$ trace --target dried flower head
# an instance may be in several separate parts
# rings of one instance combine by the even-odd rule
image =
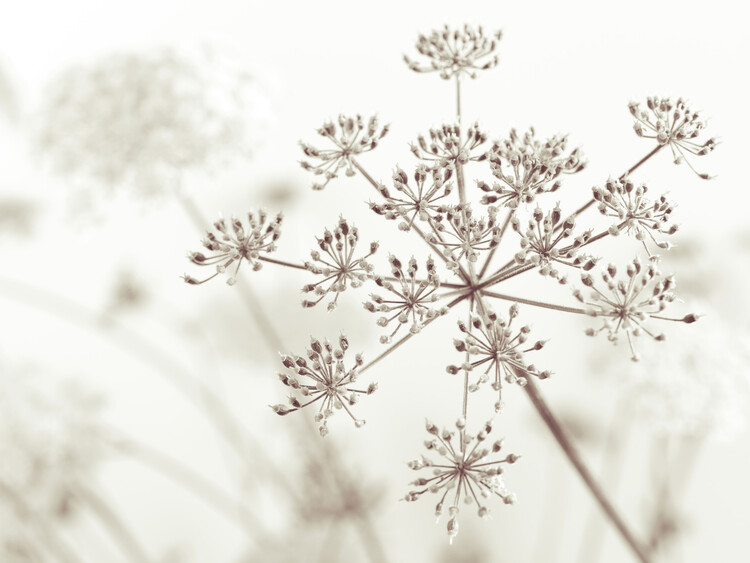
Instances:
[[[479,125],[476,121],[463,133],[459,124],[445,125],[439,128],[429,129],[429,143],[423,135],[418,136],[417,144],[410,144],[411,152],[419,159],[426,162],[433,161],[444,167],[457,163],[466,164],[471,161],[478,162],[486,160],[488,152],[476,150],[487,141],[487,135],[479,129]]]
[[[215,273],[203,280],[198,280],[188,275],[183,276],[184,281],[193,285],[202,284],[224,272],[236,262],[234,272],[227,280],[228,285],[233,285],[243,260],[247,261],[254,271],[262,269],[261,252],[270,253],[277,249],[275,243],[279,239],[282,216],[280,212],[272,221],[267,221],[268,217],[264,211],[259,211],[256,215],[249,211],[246,224],[236,217],[229,220],[220,219],[213,224],[214,232],[208,231],[206,237],[202,242],[203,246],[213,254],[207,256],[200,252],[191,252],[188,256],[193,263],[200,266],[215,266]]]
[[[623,230],[634,234],[635,238],[643,242],[646,251],[650,254],[646,241],[647,236],[659,249],[667,249],[671,246],[669,242],[656,240],[654,233],[672,235],[679,229],[675,224],[667,225],[674,206],[667,200],[665,195],[660,196],[658,200],[652,202],[645,197],[648,189],[645,184],[637,185],[628,178],[621,180],[614,180],[610,178],[603,188],[593,187],[594,199],[598,202],[598,209],[604,215],[618,218],[620,222],[610,228],[610,234],[617,235]]]
[[[358,428],[364,425],[365,421],[354,416],[350,408],[357,402],[358,396],[371,394],[378,388],[374,382],[365,389],[358,389],[353,386],[357,379],[357,369],[363,365],[363,359],[360,353],[355,356],[355,367],[347,369],[344,364],[344,357],[349,347],[348,339],[342,335],[338,341],[338,347],[334,348],[328,340],[321,341],[311,337],[311,347],[306,352],[307,357],[282,355],[282,363],[288,373],[278,373],[281,382],[302,396],[301,402],[294,394],[289,397],[291,407],[281,404],[272,406],[273,411],[282,416],[318,402],[318,410],[314,419],[320,424],[319,430],[323,437],[328,433],[327,421],[333,414],[335,409],[344,409]]]
[[[224,52],[205,44],[197,49],[169,47],[147,51],[109,55],[91,66],[71,68],[51,85],[40,116],[42,123],[37,140],[40,151],[49,155],[58,169],[65,173],[85,176],[109,185],[131,185],[143,194],[160,193],[173,186],[180,173],[187,170],[210,171],[226,164],[228,160],[246,158],[263,136],[257,131],[267,126],[268,100],[259,81]]]
[[[590,271],[599,259],[583,254],[579,254],[579,250],[591,240],[591,230],[587,231],[570,241],[575,225],[575,216],[569,216],[563,220],[559,202],[551,211],[545,214],[539,206],[535,208],[529,221],[526,230],[522,230],[520,220],[517,214],[513,216],[510,223],[512,227],[521,237],[520,243],[521,249],[514,255],[514,260],[518,265],[530,264],[538,268],[538,272],[542,275],[558,279],[564,283],[566,280],[553,265],[553,261],[566,266]],[[569,240],[567,244],[562,243]]]
[[[502,183],[496,183],[491,186],[482,181],[478,181],[478,187],[487,194],[481,200],[484,205],[500,202],[511,208],[516,208],[521,203],[531,203],[538,194],[557,191],[561,184],[559,177],[563,174],[574,174],[584,169],[585,163],[578,147],[566,155],[567,137],[554,136],[543,142],[535,138],[535,128],[531,128],[521,136],[512,128],[508,139],[494,143],[488,154],[492,173]]]
[[[31,509],[51,523],[58,525],[70,519],[78,505],[75,501],[78,487],[88,483],[93,479],[104,456],[103,433],[99,418],[103,399],[73,381],[67,381],[50,388],[49,383],[27,368],[21,371],[5,370],[0,381],[0,481],[20,495]],[[6,535],[13,530],[2,526],[0,530],[0,555],[6,542],[13,540]]]
[[[655,97],[647,97],[646,103],[647,109],[642,109],[640,102],[631,102],[629,106],[630,112],[636,120],[634,127],[636,134],[641,137],[657,140],[660,146],[669,145],[672,151],[675,164],[679,164],[684,161],[701,179],[711,179],[708,174],[697,172],[687,158],[685,152],[698,156],[703,156],[714,150],[717,143],[716,139],[710,138],[702,143],[696,140],[706,126],[706,121],[700,117],[699,113],[688,107],[685,100],[679,97],[676,101],[668,98]]]
[[[489,457],[500,452],[503,446],[503,440],[496,440],[489,448],[484,444],[493,428],[493,422],[489,420],[475,436],[468,435],[465,429],[466,421],[462,418],[455,423],[458,433],[458,440],[454,440],[456,432],[446,429],[440,430],[431,421],[426,421],[426,430],[432,437],[425,442],[426,449],[440,455],[442,459],[436,462],[424,455],[408,463],[411,470],[432,469],[434,476],[429,478],[418,478],[410,484],[419,488],[407,493],[404,499],[408,501],[416,501],[426,492],[441,494],[435,512],[437,519],[443,514],[445,502],[449,501],[447,531],[451,542],[458,533],[459,528],[457,518],[460,502],[467,504],[476,503],[478,516],[486,519],[489,515],[489,509],[483,504],[483,500],[494,495],[500,497],[506,505],[516,503],[516,497],[506,489],[502,476],[504,463],[513,464],[520,457],[510,453],[502,459],[490,462]]]
[[[420,64],[404,54],[404,60],[411,70],[418,72],[438,72],[441,78],[446,79],[464,74],[476,79],[476,71],[489,69],[495,67],[498,63],[498,57],[493,54],[502,35],[499,30],[487,36],[481,26],[473,27],[465,24],[462,29],[451,30],[446,24],[441,30],[433,30],[429,36],[419,35],[416,45],[417,51],[423,56],[428,59],[427,64]]]
[[[314,249],[311,253],[312,262],[305,262],[305,268],[315,274],[324,276],[324,280],[304,286],[303,291],[318,296],[316,300],[303,300],[303,307],[312,307],[316,305],[329,293],[336,293],[333,299],[327,306],[329,311],[335,308],[340,293],[346,290],[348,284],[355,288],[361,286],[371,275],[374,267],[366,260],[378,250],[378,243],[374,242],[370,243],[370,252],[364,256],[355,259],[354,254],[359,238],[358,228],[349,225],[342,216],[333,232],[326,230],[321,238],[317,239],[319,249],[326,254],[327,258],[321,256],[320,251]]]
[[[587,299],[580,290],[574,290],[574,296],[588,307],[586,312],[591,316],[605,319],[603,325],[598,329],[587,329],[586,333],[592,337],[602,331],[607,331],[609,341],[617,342],[620,330],[626,333],[633,361],[637,361],[639,357],[634,348],[632,338],[644,333],[660,342],[667,337],[663,334],[654,334],[642,325],[649,318],[686,322],[691,323],[697,320],[698,316],[691,314],[679,319],[660,316],[669,303],[675,300],[673,290],[675,283],[673,276],[664,277],[659,273],[653,260],[644,267],[637,258],[626,266],[626,280],[616,280],[617,270],[611,263],[601,274],[602,279],[607,288],[605,292],[598,289],[591,274],[586,272],[581,275],[582,284],[592,289]]]
[[[360,154],[373,150],[388,132],[389,124],[380,128],[376,116],[370,117],[366,126],[360,114],[354,117],[339,115],[337,126],[332,122],[325,123],[317,132],[332,143],[336,148],[318,149],[309,144],[302,142],[300,144],[306,157],[319,163],[313,164],[308,161],[300,161],[301,165],[304,169],[325,177],[323,183],[313,183],[313,189],[322,190],[333,179],[337,177],[339,169],[346,168],[345,172],[347,176],[356,175],[352,158]]]
[[[454,171],[451,166],[444,167],[438,164],[430,166],[419,164],[416,168],[413,176],[415,184],[413,188],[409,183],[409,179],[405,171],[397,167],[393,175],[393,182],[395,190],[402,195],[391,195],[390,191],[383,185],[378,186],[378,191],[387,201],[382,204],[370,203],[370,208],[376,213],[390,220],[403,219],[398,229],[406,231],[412,227],[416,218],[425,221],[429,221],[443,209],[438,202],[451,194],[453,186],[449,181]]]
[[[497,246],[500,236],[500,226],[497,220],[497,208],[491,206],[487,208],[488,217],[474,217],[470,204],[460,204],[452,206],[446,206],[439,208],[443,215],[438,215],[435,219],[434,227],[435,231],[428,239],[432,244],[443,247],[443,255],[449,260],[445,266],[454,271],[458,270],[460,261],[465,258],[469,263],[475,263],[480,253],[493,248]]]
[[[388,344],[401,327],[410,323],[409,331],[412,335],[418,333],[425,324],[438,316],[447,313],[447,308],[433,306],[437,301],[436,291],[441,287],[433,259],[429,257],[426,264],[426,279],[419,279],[417,275],[418,269],[417,261],[413,256],[409,261],[405,273],[401,261],[393,255],[389,255],[389,261],[393,278],[389,279],[379,276],[373,278],[375,283],[389,292],[389,299],[376,294],[371,294],[368,301],[364,303],[365,309],[373,313],[384,313],[385,315],[378,318],[377,325],[385,327],[395,322],[395,328],[391,333],[380,337],[381,343]]]
[[[532,375],[545,380],[552,374],[548,371],[539,372],[533,365],[525,363],[523,354],[542,349],[546,341],[540,340],[528,345],[529,326],[523,326],[514,334],[512,327],[513,320],[518,316],[518,306],[514,303],[509,309],[507,320],[492,312],[487,312],[485,318],[475,315],[471,315],[468,322],[458,321],[458,328],[464,336],[460,339],[454,339],[454,345],[457,351],[466,353],[467,361],[461,365],[448,365],[447,372],[454,375],[462,370],[471,371],[478,369],[483,369],[478,379],[467,388],[469,392],[476,392],[481,385],[489,381],[492,373],[492,387],[498,394],[498,399],[495,405],[495,411],[500,412],[502,408],[502,381],[522,386],[526,385],[526,378]]]

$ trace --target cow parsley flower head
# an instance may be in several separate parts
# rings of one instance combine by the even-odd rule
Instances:
[[[373,279],[376,284],[389,292],[385,297],[378,294],[371,294],[368,301],[364,302],[365,309],[373,313],[385,313],[378,319],[377,324],[382,327],[395,324],[392,333],[381,336],[380,341],[384,344],[389,343],[402,327],[409,324],[409,332],[416,335],[425,324],[438,316],[446,313],[447,309],[443,307],[436,307],[437,297],[436,291],[441,287],[434,261],[431,257],[427,259],[425,279],[418,279],[419,266],[416,259],[411,257],[405,271],[401,261],[393,255],[389,255],[393,281],[376,275]]]
[[[665,241],[657,241],[654,234],[662,234],[673,235],[679,228],[674,224],[667,224],[674,208],[664,194],[652,202],[646,196],[649,188],[644,184],[637,185],[628,178],[615,180],[610,178],[603,188],[593,187],[594,198],[598,203],[598,209],[603,215],[617,218],[619,223],[610,227],[610,234],[617,235],[623,230],[629,233],[633,233],[636,239],[642,241],[646,250],[650,254],[647,243],[647,238],[656,246],[661,249],[669,249],[671,245]]]
[[[468,387],[468,392],[475,392],[492,378],[492,388],[498,393],[498,399],[495,405],[495,411],[500,412],[502,405],[502,384],[503,380],[510,384],[526,385],[526,378],[532,375],[545,380],[552,374],[548,371],[539,372],[533,365],[524,362],[524,353],[542,349],[546,341],[540,340],[528,344],[528,336],[531,330],[529,326],[522,326],[516,331],[512,328],[513,322],[518,315],[518,306],[514,304],[509,307],[507,319],[492,312],[487,312],[485,318],[475,315],[470,316],[468,323],[458,321],[458,328],[465,337],[454,340],[454,346],[458,352],[466,353],[467,361],[461,365],[448,365],[447,372],[454,375],[462,370],[471,371],[481,371],[478,379]]]
[[[637,258],[626,265],[625,279],[617,280],[617,268],[611,264],[600,273],[607,290],[601,290],[597,287],[591,274],[586,272],[581,275],[582,283],[591,290],[587,298],[581,290],[575,289],[574,296],[587,306],[586,314],[605,320],[599,329],[588,328],[586,332],[590,337],[606,330],[609,341],[616,343],[621,332],[626,334],[633,360],[637,361],[640,357],[635,351],[633,339],[644,333],[658,341],[663,341],[666,337],[663,333],[655,334],[643,325],[649,318],[693,323],[699,318],[696,314],[689,314],[682,318],[669,318],[660,315],[668,305],[676,299],[674,292],[675,282],[672,276],[663,276],[658,270],[653,260],[644,266]]]
[[[750,363],[750,333],[725,324],[715,314],[708,314],[705,323],[691,330],[682,330],[671,346],[656,353],[644,354],[641,363],[634,366],[624,374],[623,385],[634,403],[640,415],[652,428],[670,435],[703,439],[727,440],[735,436],[747,422],[747,408],[750,397],[750,377],[746,366]]]
[[[487,159],[487,152],[479,149],[487,140],[487,135],[479,129],[479,125],[476,121],[467,130],[462,132],[460,125],[447,125],[429,130],[429,142],[423,135],[419,135],[416,144],[409,145],[412,152],[419,160],[438,162],[443,168],[456,163],[465,164],[471,161],[480,162]]]
[[[236,263],[234,271],[227,280],[228,285],[233,285],[243,260],[248,262],[254,271],[262,269],[262,263],[259,259],[262,253],[269,253],[276,250],[275,242],[279,239],[282,215],[278,214],[274,219],[268,221],[268,217],[264,211],[260,211],[256,214],[249,212],[246,223],[237,218],[217,220],[213,225],[214,231],[208,231],[202,244],[211,254],[207,256],[201,252],[191,252],[188,256],[193,263],[200,266],[215,266],[215,272],[206,279],[198,280],[187,274],[183,276],[184,281],[192,285],[199,285],[225,272]]]
[[[147,195],[161,193],[174,186],[181,173],[190,170],[213,171],[231,161],[248,157],[263,136],[269,114],[267,97],[256,78],[227,54],[212,46],[205,45],[196,49],[167,47],[140,52],[112,54],[91,65],[72,68],[59,77],[51,86],[40,115],[41,125],[37,140],[38,147],[62,173],[85,177],[110,186],[128,185]]]
[[[403,500],[416,501],[426,492],[437,494],[440,498],[436,506],[435,515],[439,520],[447,506],[449,519],[446,525],[450,543],[457,536],[459,529],[458,520],[459,506],[462,502],[468,505],[476,504],[478,517],[485,518],[489,517],[489,510],[484,503],[485,499],[496,496],[502,499],[505,504],[512,504],[516,502],[516,495],[507,490],[502,476],[503,470],[502,464],[514,464],[520,457],[510,453],[501,459],[491,460],[492,454],[497,454],[503,449],[503,440],[496,440],[491,445],[486,442],[493,428],[493,422],[489,420],[475,436],[470,435],[465,431],[466,423],[465,419],[461,418],[456,422],[456,431],[445,429],[441,430],[427,419],[425,428],[431,437],[424,444],[427,450],[440,456],[436,461],[424,455],[408,463],[411,469],[417,471],[424,469],[432,471],[433,477],[421,477],[410,483],[417,488],[408,492]]]
[[[410,179],[405,171],[397,167],[393,175],[393,184],[395,193],[391,193],[385,186],[381,185],[377,189],[385,199],[385,203],[379,204],[370,202],[370,208],[377,214],[389,220],[402,219],[397,228],[406,232],[413,226],[416,219],[423,221],[432,222],[443,208],[439,202],[451,194],[454,185],[450,182],[453,174],[453,167],[436,163],[429,167],[420,163],[415,169],[413,176],[414,184],[410,184]]]
[[[314,183],[312,187],[316,190],[322,190],[330,181],[338,176],[338,172],[341,168],[345,168],[345,175],[350,176],[355,176],[353,158],[363,153],[368,152],[376,148],[379,142],[389,132],[389,125],[380,127],[376,116],[370,117],[366,124],[362,117],[358,115],[352,117],[341,114],[338,118],[337,123],[327,121],[317,132],[328,141],[334,148],[319,149],[307,143],[300,143],[303,152],[308,159],[300,162],[301,166],[306,170],[313,172],[317,176],[323,176],[323,183]]]
[[[646,98],[646,109],[642,108],[640,102],[631,102],[628,108],[635,119],[634,130],[638,136],[651,139],[656,139],[660,146],[670,145],[675,164],[686,162],[693,172],[703,179],[710,179],[710,175],[703,173],[698,173],[687,158],[685,152],[697,156],[703,156],[714,150],[718,142],[714,137],[702,142],[697,139],[707,124],[700,114],[689,107],[683,97],[673,101],[670,97],[661,98],[656,96]]]
[[[481,26],[474,27],[466,24],[462,29],[451,29],[446,25],[441,29],[432,31],[429,36],[419,35],[416,45],[417,51],[428,60],[426,64],[415,61],[404,54],[404,60],[411,70],[418,72],[438,72],[441,78],[446,79],[456,76],[466,75],[472,78],[476,78],[476,71],[490,69],[496,66],[499,60],[494,53],[502,36],[499,30],[487,36]]]
[[[272,405],[273,411],[282,416],[317,403],[318,409],[314,419],[319,425],[320,435],[325,436],[328,432],[327,420],[334,414],[334,410],[343,409],[350,417],[358,428],[364,425],[365,421],[356,417],[351,409],[356,403],[360,395],[371,395],[378,387],[372,382],[365,390],[354,386],[358,376],[357,369],[363,365],[363,359],[360,353],[355,356],[355,367],[345,368],[344,357],[349,347],[349,340],[343,335],[338,338],[338,347],[334,347],[327,339],[322,341],[311,337],[311,345],[306,354],[307,358],[300,356],[282,355],[281,361],[287,372],[277,374],[283,384],[291,388],[293,393],[289,398],[289,406],[282,404]]]
[[[57,524],[67,521],[76,511],[76,489],[94,478],[100,462],[104,457],[103,437],[99,416],[103,400],[73,381],[68,381],[52,387],[45,380],[44,385],[26,368],[22,374],[5,370],[0,381],[0,482],[20,495],[29,508],[50,522]],[[0,526],[0,551],[14,542],[12,527]]]
[[[378,243],[372,242],[369,248],[369,253],[359,258],[353,258],[359,237],[358,229],[341,217],[337,226],[333,232],[326,230],[321,238],[317,238],[319,250],[312,250],[311,255],[313,262],[305,262],[305,268],[315,274],[324,276],[322,280],[303,287],[303,292],[319,296],[316,300],[303,300],[303,307],[315,307],[328,293],[336,293],[333,299],[327,306],[329,311],[335,309],[340,292],[346,291],[347,285],[355,288],[360,287],[372,274],[373,266],[366,260],[378,250]],[[321,250],[328,256],[321,256]]]
[[[579,148],[567,153],[567,137],[554,136],[544,141],[536,139],[534,127],[521,136],[514,128],[507,139],[494,143],[488,154],[492,174],[501,182],[490,185],[481,180],[476,183],[485,194],[481,201],[484,205],[498,202],[511,208],[515,208],[522,203],[532,203],[538,194],[556,191],[561,185],[559,177],[563,174],[574,174],[584,169],[585,165]]]

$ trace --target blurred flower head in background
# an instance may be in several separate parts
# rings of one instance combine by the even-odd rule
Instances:
[[[210,45],[204,45],[194,48],[166,47],[139,52],[112,54],[93,64],[70,68],[51,83],[41,109],[35,143],[40,153],[51,160],[58,171],[71,176],[80,176],[109,186],[130,185],[142,195],[158,194],[179,185],[182,173],[189,171],[214,172],[235,160],[248,157],[258,145],[268,127],[269,101],[260,82],[232,57]]]
[[[717,313],[702,319],[700,325],[683,330],[670,341],[672,345],[644,355],[642,365],[633,365],[627,379],[628,392],[634,397],[637,411],[649,420],[653,428],[668,434],[687,437],[729,439],[742,429],[747,419],[746,411],[750,397],[750,376],[747,367],[750,363],[750,333],[739,331],[733,326],[722,323]]]
[[[5,364],[0,382],[0,484],[4,491],[13,490],[25,509],[19,511],[19,502],[0,502],[0,552],[3,561],[17,557],[22,561],[36,560],[21,557],[38,552],[38,540],[32,532],[41,520],[49,524],[67,522],[75,513],[75,489],[79,484],[91,481],[103,456],[101,437],[97,417],[102,405],[101,398],[72,381],[68,381],[51,385],[45,378],[35,376],[34,371],[27,366],[16,369]],[[10,511],[14,504],[17,511],[15,515]]]

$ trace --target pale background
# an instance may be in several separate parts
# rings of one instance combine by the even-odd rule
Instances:
[[[372,194],[359,178],[334,181],[323,193],[310,193],[310,178],[298,166],[298,139],[315,140],[314,128],[341,112],[376,113],[393,128],[378,150],[362,159],[377,177],[387,180],[394,164],[412,165],[407,143],[418,133],[453,117],[453,87],[433,75],[415,75],[400,61],[403,52],[412,53],[417,32],[468,22],[503,30],[499,67],[464,88],[464,115],[499,137],[513,127],[535,126],[542,135],[569,132],[573,146],[582,146],[590,164],[574,184],[583,191],[635,163],[651,146],[634,135],[626,102],[650,95],[684,96],[711,119],[709,132],[723,141],[714,155],[693,161],[698,169],[719,176],[707,183],[661,154],[639,172],[657,192],[671,191],[683,240],[700,241],[704,254],[675,266],[679,286],[680,267],[723,289],[695,299],[744,331],[748,329],[746,286],[750,248],[747,220],[748,82],[744,61],[749,53],[745,14],[732,2],[631,2],[621,5],[597,2],[432,2],[133,2],[29,2],[3,7],[0,19],[0,70],[7,80],[6,115],[0,134],[0,195],[30,199],[41,211],[33,235],[0,232],[1,275],[49,289],[100,310],[107,304],[112,281],[125,269],[144,284],[150,301],[122,321],[181,357],[203,378],[229,388],[233,407],[270,449],[293,464],[294,456],[287,451],[289,420],[276,417],[265,407],[284,398],[274,376],[277,364],[222,282],[198,288],[183,286],[178,276],[188,268],[185,249],[197,249],[198,234],[173,202],[110,201],[97,219],[72,217],[66,210],[66,181],[44,171],[26,143],[45,84],[67,65],[89,62],[109,52],[205,40],[233,46],[262,81],[271,101],[267,130],[255,158],[210,180],[188,180],[189,188],[205,215],[240,213],[261,205],[272,211],[280,206],[272,190],[283,187],[286,218],[278,257],[304,260],[314,238],[343,212],[360,225],[364,240],[377,239],[385,251],[393,237],[363,206]],[[331,423],[353,465],[385,491],[375,523],[392,561],[438,561],[446,547],[444,523],[434,526],[431,498],[415,504],[398,502],[412,476],[403,463],[421,453],[424,416],[448,426],[459,412],[458,383],[443,372],[453,324],[447,322],[435,335],[395,354],[369,374],[380,382],[380,391],[359,405],[369,424],[356,432],[343,415]],[[107,422],[181,459],[220,483],[227,479],[222,452],[198,414],[148,367],[111,346],[105,336],[84,331],[4,296],[0,300],[0,351],[6,364],[35,363],[56,377],[76,375],[108,397]],[[507,484],[520,497],[517,507],[493,506],[493,519],[482,523],[467,509],[450,561],[470,561],[468,551],[485,552],[486,561],[574,562],[591,501],[518,389],[508,390],[508,411],[498,419],[499,431],[522,460],[508,471]],[[192,563],[237,561],[247,547],[237,533],[180,491],[133,463],[113,461],[105,464],[100,484],[154,556],[175,548]],[[750,458],[747,429],[727,440],[706,442],[681,505],[691,525],[682,543],[682,561],[746,561]],[[552,339],[544,355],[557,376],[541,386],[555,409],[580,416],[592,439],[581,448],[594,467],[598,467],[602,436],[619,389],[609,378],[592,379],[588,350],[605,350],[627,363],[627,353],[584,338],[582,321],[545,313],[534,317],[534,335]],[[354,347],[372,358],[378,351],[375,322],[360,306],[361,296],[343,293],[338,312],[300,311],[297,303],[305,275],[267,267],[262,273],[245,272],[287,338],[290,351],[300,351],[311,334],[334,337],[346,326]],[[629,441],[624,476],[616,499],[629,521],[641,522],[650,498],[648,429],[640,425]],[[217,357],[198,357],[184,333],[198,327],[208,335]],[[91,562],[118,561],[119,553],[101,539],[85,545]],[[609,533],[603,561],[632,561],[620,541]],[[97,538],[97,530],[82,523],[84,537]],[[265,505],[256,508],[272,521],[274,511]],[[585,199],[569,194],[569,206]],[[300,532],[300,562],[306,559]]]

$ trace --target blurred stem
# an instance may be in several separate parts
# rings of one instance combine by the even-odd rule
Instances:
[[[145,549],[140,545],[136,538],[108,503],[91,490],[79,485],[74,491],[74,494],[89,507],[107,529],[113,539],[130,561],[142,563],[148,563],[152,560],[146,553]]]
[[[57,534],[52,526],[48,523],[46,518],[35,510],[32,506],[27,503],[25,499],[10,486],[0,479],[0,497],[5,497],[14,508],[20,520],[28,522],[37,532],[38,537],[47,549],[55,558],[64,563],[81,563],[83,560],[70,549]]]
[[[633,417],[627,416],[628,404],[625,400],[619,399],[613,416],[609,426],[604,447],[604,454],[602,462],[601,477],[602,482],[612,496],[616,493],[622,473],[626,442],[632,425]],[[592,508],[585,525],[581,543],[579,548],[578,563],[596,563],[600,558],[606,531],[601,529],[601,521],[597,512]]]
[[[185,465],[167,456],[155,449],[128,439],[119,438],[112,441],[112,445],[123,454],[127,455],[159,472],[201,499],[210,506],[246,531],[251,538],[258,540],[263,537],[265,532],[263,523],[243,506],[232,499],[206,479],[201,476]]]
[[[527,377],[523,371],[518,370],[517,375],[526,379],[527,383],[524,388],[533,405],[542,418],[556,440],[607,517],[619,532],[623,539],[631,549],[634,555],[643,563],[650,563],[650,559],[646,549],[635,537],[594,478],[582,459],[566,432],[550,410],[546,402],[541,395],[531,377]]]
[[[100,323],[103,317],[112,328],[104,334],[111,335],[110,341],[118,347],[156,368],[155,372],[163,377],[192,402],[197,402],[228,444],[236,451],[237,455],[251,466],[257,461],[280,486],[289,493],[292,499],[299,503],[299,498],[288,482],[284,479],[284,475],[263,452],[262,448],[253,443],[247,444],[249,435],[241,426],[239,422],[226,407],[221,399],[214,394],[210,388],[190,375],[182,365],[145,337],[136,332],[126,330],[116,318],[105,313],[96,313],[69,299],[43,289],[0,277],[0,291],[20,302],[90,330],[96,334],[101,334]],[[193,385],[197,388],[200,398],[195,400]],[[248,448],[252,448],[252,455],[248,452]]]

